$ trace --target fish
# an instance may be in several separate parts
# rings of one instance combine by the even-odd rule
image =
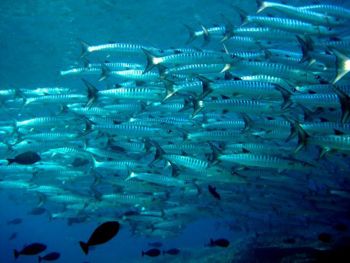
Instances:
[[[38,261],[39,263],[43,261],[54,261],[60,258],[60,253],[56,252],[53,252],[49,253],[43,256],[39,256],[38,259]]]
[[[107,221],[98,226],[91,235],[87,242],[80,241],[79,243],[81,248],[86,255],[87,255],[89,251],[89,247],[92,246],[103,244],[107,242],[113,238],[119,231],[120,226],[119,222],[115,221]]]
[[[13,240],[17,238],[17,232],[13,232],[9,238],[8,239],[9,241]]]
[[[44,244],[40,243],[31,243],[19,251],[15,249],[14,252],[14,258],[16,259],[21,255],[36,255],[44,251],[48,247]]]
[[[331,243],[332,241],[332,235],[328,233],[323,232],[318,235],[318,240],[324,243]]]
[[[150,249],[146,251],[142,251],[141,255],[143,256],[146,255],[150,257],[156,257],[160,255],[161,253],[161,251],[159,249],[155,248],[151,249]]]
[[[216,187],[214,187],[210,185],[208,185],[208,190],[211,195],[215,198],[219,200],[221,200],[221,198],[220,194],[216,191]]]
[[[24,221],[20,218],[16,218],[14,219],[13,219],[9,221],[7,221],[8,226],[9,224],[16,225],[20,224]]]
[[[30,165],[36,163],[41,160],[41,159],[40,155],[36,152],[30,151],[28,151],[17,155],[13,158],[9,158],[7,159],[8,163],[8,165],[11,165],[12,163],[16,163],[24,165]]]
[[[220,239],[215,239],[217,240],[210,239],[210,241],[209,246],[213,246],[214,248],[214,246],[225,247],[225,248],[229,246],[230,242],[226,239],[222,239],[224,238]]]
[[[164,254],[173,255],[178,255],[180,253],[180,249],[174,248],[166,250],[164,250],[162,252],[163,256]]]

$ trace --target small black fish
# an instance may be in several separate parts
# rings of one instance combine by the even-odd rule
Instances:
[[[41,207],[36,207],[38,208],[33,208],[32,210],[27,213],[30,215],[40,215],[45,213],[46,211],[46,209]]]
[[[47,246],[43,244],[39,243],[33,243],[26,246],[20,251],[14,250],[14,256],[16,260],[20,255],[36,255],[40,253],[45,250]]]
[[[42,260],[47,261],[52,261],[56,260],[60,258],[60,253],[56,252],[53,252],[49,253],[42,257],[40,255],[38,258],[38,262],[40,263]]]
[[[210,185],[208,185],[208,189],[211,195],[215,198],[219,200],[221,200],[221,196],[220,195],[216,190],[216,188]]]
[[[224,239],[218,239],[216,240],[210,239],[210,243],[209,246],[215,246],[224,247],[228,247],[230,243],[228,240]]]
[[[326,243],[330,243],[332,241],[332,237],[331,234],[327,233],[320,233],[318,237],[318,239],[322,242]]]
[[[296,242],[295,238],[285,238],[284,240],[283,238],[283,243],[288,244],[295,244]]]
[[[15,219],[8,221],[7,224],[11,224],[15,225],[20,224],[22,223],[22,219],[20,218],[15,218]]]
[[[158,248],[163,246],[164,245],[160,242],[149,242],[148,245],[152,247]]]
[[[338,224],[334,225],[334,229],[340,232],[346,232],[348,230],[348,226],[346,224],[340,223],[336,223]]]
[[[150,249],[146,251],[142,251],[142,256],[146,255],[151,257],[155,257],[159,256],[161,252],[160,251],[159,249],[155,248],[151,249]]]
[[[165,250],[165,252],[163,249],[163,254],[176,255],[180,253],[180,250],[176,248],[172,248],[172,249]]]
[[[77,224],[85,222],[87,219],[87,217],[86,216],[82,216],[80,217],[71,217],[67,218],[67,224],[70,226],[74,224]]]
[[[10,237],[9,236],[8,240],[10,240],[10,241],[15,239],[17,236],[17,232],[13,232],[15,233],[12,233]]]
[[[16,156],[14,157],[16,158],[7,159],[8,163],[8,164],[15,163],[26,165],[34,164],[35,163],[41,160],[41,157],[35,152],[31,151],[27,151],[27,152],[22,153]]]
[[[81,241],[79,242],[82,249],[85,254],[87,255],[89,250],[89,246],[92,246],[101,244],[105,243],[110,240],[118,233],[120,226],[120,224],[116,221],[109,221],[102,224],[96,228],[92,234],[87,242],[85,243]]]

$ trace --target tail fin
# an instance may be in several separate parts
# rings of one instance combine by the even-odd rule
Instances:
[[[82,79],[82,80],[87,88],[87,93],[88,101],[86,106],[91,107],[98,97],[98,91],[95,86],[94,87],[91,83],[84,79]]]
[[[242,26],[248,23],[248,13],[242,9],[236,6],[234,7],[236,12],[238,12],[239,16],[240,16],[241,22],[242,23],[241,26]]]
[[[302,57],[299,63],[303,63],[307,61],[309,65],[315,62],[315,60],[311,58],[310,51],[314,50],[312,39],[310,37],[306,36],[303,38],[301,36],[297,35],[297,39],[301,47],[302,55]]]
[[[185,24],[184,25],[186,28],[189,34],[189,37],[185,44],[189,44],[194,41],[197,37],[195,34],[195,33],[194,29],[189,26]]]
[[[203,47],[207,45],[210,41],[210,36],[208,31],[207,28],[202,25],[201,26],[201,27],[203,31],[203,41],[204,39],[202,46]]]
[[[291,107],[292,102],[290,98],[291,98],[292,93],[279,85],[275,84],[276,89],[281,93],[283,100],[283,104],[281,106],[282,109],[285,109],[289,107],[290,105]]]
[[[336,86],[333,86],[333,89],[339,98],[340,103],[341,105],[341,109],[342,113],[341,122],[344,123],[348,122],[350,117],[350,96]],[[349,62],[350,64],[350,61]]]
[[[263,1],[261,0],[256,0],[257,5],[257,9],[258,8],[256,13],[260,13],[261,12],[269,6]]]
[[[199,112],[203,110],[204,107],[203,102],[202,100],[196,100],[195,98],[191,99],[193,100],[193,110],[194,110],[192,114],[192,118],[193,117],[199,113]]]
[[[82,58],[86,56],[89,52],[89,49],[90,45],[84,41],[81,40],[80,42],[81,44],[81,53],[80,57]]]
[[[82,248],[83,251],[85,255],[87,255],[89,250],[89,246],[88,243],[85,243],[81,241],[79,243],[81,248]]]
[[[223,15],[221,15],[222,17],[225,21],[225,31],[223,39],[222,38],[221,42],[224,42],[233,36],[234,36],[234,29],[233,25],[229,19]]]
[[[14,253],[14,258],[16,259],[20,256],[20,252],[18,252],[15,248]]]
[[[335,54],[336,60],[336,65],[337,75],[333,81],[332,83],[334,84],[344,77],[346,74],[350,72],[350,57],[346,55],[342,52],[334,48],[329,48],[329,49],[334,56]]]
[[[146,68],[144,69],[143,74],[144,74],[150,71],[158,64],[156,60],[157,60],[157,57],[149,51],[143,48],[142,49],[146,56],[147,62]]]
[[[42,257],[40,256],[38,256],[38,262],[40,263],[42,261]]]
[[[97,80],[100,81],[107,79],[109,77],[111,70],[106,66],[107,65],[103,63],[101,67],[101,74],[99,79]]]
[[[305,131],[300,125],[298,121],[296,121],[295,120],[293,129],[295,129],[297,133],[298,137],[298,145],[294,152],[295,153],[299,152],[301,149],[305,147],[307,143],[307,139],[309,136]]]
[[[166,95],[163,99],[162,102],[166,101],[168,99],[173,96],[176,92],[174,89],[174,82],[167,79],[165,79],[163,80],[165,87],[166,91]]]

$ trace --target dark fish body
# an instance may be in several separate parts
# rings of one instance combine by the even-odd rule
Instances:
[[[209,246],[215,246],[224,247],[228,247],[230,243],[228,240],[224,239],[215,239],[217,240],[210,239],[210,243]]]
[[[15,163],[26,165],[34,164],[35,163],[41,160],[40,156],[35,152],[29,151],[27,152],[25,152],[16,156],[12,159],[6,159],[8,160],[8,164]]]
[[[14,256],[16,260],[20,255],[36,255],[40,253],[45,250],[47,246],[43,244],[39,243],[33,243],[25,247],[20,251],[14,250]]]
[[[113,238],[118,232],[120,227],[120,224],[116,221],[109,221],[102,224],[96,228],[86,243],[81,241],[79,242],[82,249],[85,254],[88,254],[89,248],[89,246],[99,245],[107,242]]]
[[[32,210],[28,212],[28,214],[33,215],[41,215],[45,213],[46,211],[46,209],[42,207],[36,207],[38,208],[33,208]]]
[[[60,253],[56,252],[53,252],[49,253],[44,256],[39,256],[38,258],[38,262],[40,263],[42,261],[54,261],[60,258]]]
[[[176,255],[178,255],[180,253],[180,249],[174,248],[173,249],[163,250],[163,254]]]
[[[15,218],[15,219],[8,221],[7,224],[13,224],[14,225],[21,224],[23,220],[20,218]]]
[[[150,249],[146,251],[142,251],[142,256],[146,255],[152,257],[156,257],[160,255],[161,253],[159,249],[155,248],[151,249]]]
[[[328,233],[320,233],[318,236],[319,241],[323,242],[324,243],[330,243],[332,240],[332,235]]]
[[[216,190],[216,188],[210,185],[208,185],[208,190],[211,195],[215,198],[219,200],[221,200],[221,196],[220,195]]]

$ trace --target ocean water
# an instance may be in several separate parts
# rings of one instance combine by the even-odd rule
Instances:
[[[37,262],[37,256],[21,256],[15,261],[12,251],[34,242],[41,242],[48,246],[46,252],[57,251],[62,255],[56,262],[124,262],[283,262],[279,256],[280,250],[287,249],[285,262],[315,262],[306,261],[312,249],[319,251],[333,251],[343,244],[349,245],[349,230],[336,230],[338,224],[350,226],[350,189],[348,152],[341,152],[318,159],[316,147],[299,154],[298,159],[313,162],[318,168],[317,172],[264,170],[247,172],[245,180],[239,181],[240,177],[227,181],[209,180],[199,184],[202,195],[189,201],[180,196],[170,200],[178,206],[188,204],[208,207],[205,213],[194,212],[194,217],[170,217],[164,220],[183,222],[170,236],[152,235],[142,223],[134,228],[118,216],[114,219],[120,221],[122,227],[116,237],[106,244],[92,248],[88,255],[84,255],[78,241],[86,241],[94,229],[103,221],[111,218],[111,214],[120,214],[127,211],[126,207],[110,206],[106,214],[90,212],[94,215],[85,222],[69,225],[66,218],[58,219],[49,217],[51,212],[65,211],[63,207],[58,208],[49,202],[43,205],[47,211],[41,215],[28,215],[30,211],[41,203],[41,194],[30,194],[24,189],[0,189],[0,262]],[[172,0],[135,1],[105,0],[15,1],[1,0],[0,5],[0,90],[13,89],[34,89],[40,87],[69,87],[78,92],[86,90],[80,76],[61,76],[60,71],[75,66],[81,66],[81,40],[93,45],[116,42],[140,44],[164,49],[186,47],[205,48],[222,51],[220,42],[203,47],[200,38],[187,46],[188,33],[184,24],[200,30],[200,23],[208,27],[225,24],[225,16],[235,25],[240,25],[240,18],[232,6],[238,6],[253,15],[256,11],[256,1]],[[19,119],[32,118],[38,114],[24,108],[14,113],[8,110],[11,106],[5,103],[0,108],[1,121],[15,122]],[[162,249],[177,248],[181,250],[179,255],[161,255],[155,258],[141,256],[142,251],[151,248],[148,243],[157,241],[164,243]],[[95,75],[85,77],[100,89],[111,87],[118,82],[112,77],[101,83]],[[231,242],[228,248],[207,246],[210,239],[225,238]],[[112,61],[116,58],[109,54],[90,54],[89,62]],[[208,184],[215,184],[222,198],[219,202],[209,194],[207,188]],[[293,0],[284,2],[291,5],[307,5],[315,2],[328,3],[324,1]],[[319,241],[319,233],[331,233],[332,243]],[[88,189],[82,180],[82,185],[73,183],[72,188],[77,191]],[[17,175],[0,172],[1,182]],[[350,8],[348,1],[332,1],[332,3]],[[1,141],[9,140],[10,135],[1,133]],[[271,145],[284,139],[266,139]],[[42,110],[53,111],[54,105],[47,105]],[[8,222],[17,218],[22,219],[18,225]],[[340,84],[348,85],[350,79],[346,76]],[[288,42],[280,44],[282,49],[288,50]],[[254,182],[264,175],[267,180],[258,183]],[[9,155],[1,153],[1,160],[7,159]],[[348,40],[349,34],[345,33],[340,37]],[[31,173],[24,177],[31,183]],[[339,190],[338,194],[330,194],[332,190]],[[165,206],[161,203],[158,208],[162,210]],[[9,239],[15,233],[15,238]]]

